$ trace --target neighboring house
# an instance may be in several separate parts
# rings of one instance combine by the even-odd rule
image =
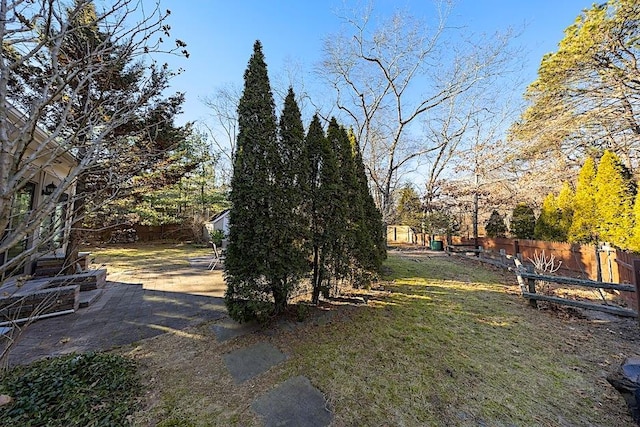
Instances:
[[[206,233],[206,237],[209,241],[214,231],[222,231],[226,238],[229,234],[229,216],[230,210],[228,209],[221,212],[205,224]],[[225,242],[223,239],[223,244]]]
[[[25,221],[32,210],[44,203],[77,164],[76,159],[70,154],[66,152],[55,156],[53,161],[44,153],[36,158],[32,163],[33,168],[37,171],[22,189],[13,198],[10,222],[5,232],[10,232]],[[47,217],[33,233],[29,235],[21,242],[0,255],[0,262],[10,259],[31,248],[38,248],[26,263],[21,272],[29,274],[32,269],[32,261],[44,255],[63,255],[66,248],[70,224],[70,202],[74,197],[72,186],[67,193],[62,194],[52,213]],[[22,115],[16,110],[12,108],[9,112],[9,119],[18,127],[22,122]],[[34,135],[34,142],[41,144],[49,138],[41,128],[36,128]],[[55,142],[45,145],[45,151],[56,152]],[[32,154],[27,151],[27,155]]]

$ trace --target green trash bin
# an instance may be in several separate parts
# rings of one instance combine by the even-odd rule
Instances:
[[[432,240],[431,243],[431,250],[438,251],[442,251],[443,249],[443,241],[439,240]]]

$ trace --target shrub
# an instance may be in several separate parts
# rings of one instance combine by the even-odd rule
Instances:
[[[496,210],[494,210],[485,226],[485,231],[487,236],[491,238],[500,237],[505,237],[507,229],[505,224],[504,219]]]
[[[519,239],[532,239],[534,236],[536,218],[532,208],[525,203],[519,203],[513,210],[511,224],[511,232],[513,236]]]
[[[222,242],[225,237],[225,233],[221,230],[213,230],[210,234],[210,238],[213,243],[216,244],[217,248],[222,246]]]
[[[128,425],[128,415],[133,413],[140,387],[136,366],[132,360],[121,356],[99,353],[90,353],[81,355],[73,354],[57,358],[40,361],[30,365],[17,367],[7,372],[0,380],[0,394],[6,394],[14,399],[13,403],[0,408],[0,425],[11,426],[69,426]]]

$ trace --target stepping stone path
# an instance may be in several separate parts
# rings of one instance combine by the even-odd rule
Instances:
[[[214,324],[212,328],[218,342],[223,342],[239,336],[247,335],[256,331],[259,329],[259,325],[252,323],[240,324],[228,318],[221,322]]]
[[[312,385],[308,378],[301,376],[296,376],[281,383],[263,395],[256,398],[251,405],[255,413],[262,418],[266,427],[277,426],[318,427],[328,426],[332,420],[332,414],[327,408],[327,403],[322,393]],[[240,384],[265,372],[286,360],[287,356],[271,344],[260,342],[249,347],[243,348],[222,355],[226,366],[236,383]],[[256,332],[260,327],[255,324],[240,324],[228,318],[211,327],[219,343],[236,337]]]
[[[252,403],[252,407],[257,414],[262,417],[267,427],[276,426],[292,426],[323,427],[330,424],[332,416],[326,407],[326,401],[321,392],[314,387],[306,377],[297,376],[287,380],[256,400]]]
[[[257,343],[255,345],[228,353],[223,356],[227,368],[237,383],[241,383],[258,375],[265,372],[269,369],[285,360],[286,356],[275,347],[268,343]]]

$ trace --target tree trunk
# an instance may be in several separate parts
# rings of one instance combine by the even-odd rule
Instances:
[[[275,306],[275,314],[279,314],[284,312],[287,307],[287,293],[285,287],[283,283],[279,283],[272,287],[272,293],[274,298]]]
[[[320,289],[319,276],[319,249],[317,245],[314,245],[313,250],[313,266],[312,289],[312,304],[317,305],[319,302]]]

